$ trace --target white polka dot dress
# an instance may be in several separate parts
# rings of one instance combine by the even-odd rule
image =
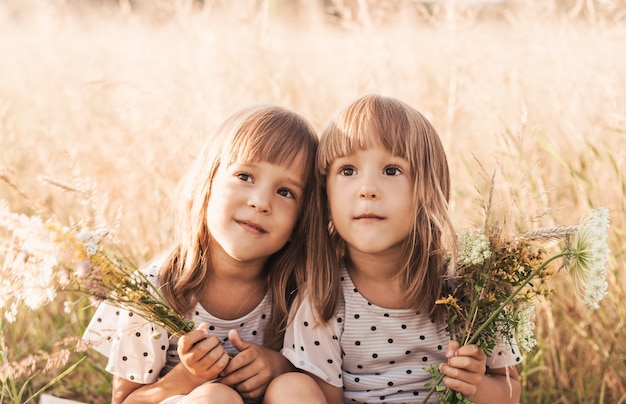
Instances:
[[[335,317],[324,325],[315,326],[313,314],[308,298],[304,299],[286,332],[283,353],[295,366],[319,377],[334,386],[344,388],[345,403],[361,402],[374,403],[419,403],[431,389],[424,384],[432,382],[432,376],[424,369],[445,361],[445,352],[449,339],[443,326],[436,324],[425,314],[405,309],[386,309],[368,302],[358,291],[352,282],[346,269],[341,267],[341,279],[344,298]],[[521,361],[516,345],[512,347],[507,343],[495,347],[493,356],[487,360],[487,367],[498,368],[513,365]]]
[[[84,333],[83,340],[96,344],[94,348],[109,358],[106,370],[115,375],[137,383],[148,384],[153,382],[173,368],[180,361],[177,352],[177,338],[168,339],[168,334],[164,329],[145,320],[136,314],[116,307],[105,302],[101,303]],[[236,329],[243,339],[254,344],[262,344],[264,332],[271,309],[271,297],[267,294],[259,305],[247,315],[235,320],[225,320],[212,316],[198,303],[191,316],[197,325],[204,322],[209,324],[209,332],[225,341],[225,349],[233,355],[238,352],[228,340],[228,330]],[[147,267],[144,271],[155,285],[157,282],[157,274],[161,263],[157,262]]]

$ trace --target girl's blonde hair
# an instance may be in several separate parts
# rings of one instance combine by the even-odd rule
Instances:
[[[315,156],[318,138],[312,126],[299,114],[279,106],[255,106],[240,111],[228,118],[205,144],[183,183],[178,214],[178,221],[173,249],[160,270],[159,281],[162,286],[162,293],[179,313],[188,314],[197,304],[199,296],[205,288],[211,270],[208,255],[208,246],[211,241],[206,218],[208,200],[211,192],[219,192],[219,188],[213,191],[212,185],[216,172],[221,164],[230,164],[236,161],[265,162],[281,165],[291,164],[295,159],[303,159],[304,171],[307,175],[301,213],[293,231],[291,241],[268,259],[264,269],[268,290],[273,300],[273,307],[266,331],[264,345],[274,349],[280,349],[288,312],[294,296],[293,292],[304,279],[306,253],[304,240],[310,227],[310,216],[313,211],[309,205],[314,201],[313,192],[319,189],[315,182]]]
[[[448,251],[454,251],[454,231],[448,211],[450,187],[450,178],[446,155],[437,132],[427,119],[415,109],[398,99],[372,94],[359,98],[340,111],[331,121],[321,136],[317,155],[318,181],[325,187],[327,170],[336,158],[349,155],[360,149],[383,147],[394,155],[406,159],[409,163],[413,180],[413,192],[416,203],[413,218],[406,218],[413,221],[412,230],[404,245],[401,272],[402,284],[406,291],[406,299],[415,310],[429,313],[441,320],[441,314],[435,308],[434,301],[441,297]],[[320,320],[328,320],[336,311],[341,294],[337,263],[346,253],[345,243],[333,228],[325,192],[320,192],[316,207],[321,213],[318,225],[327,228],[327,232],[311,242],[314,251],[310,257],[308,274],[309,292]]]

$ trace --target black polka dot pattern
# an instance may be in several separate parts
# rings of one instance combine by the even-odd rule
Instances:
[[[295,365],[318,376],[332,385],[343,388],[346,402],[416,402],[416,397],[429,391],[425,384],[432,380],[425,369],[446,360],[445,352],[449,339],[444,326],[437,324],[427,315],[408,309],[384,309],[366,300],[353,285],[344,267],[341,275],[344,300],[334,320],[330,320],[326,327],[312,326],[314,318],[307,300],[301,307],[286,334],[285,347],[298,346],[299,350],[284,348],[282,353]],[[512,353],[510,348],[502,347],[503,354],[488,359],[488,366],[499,367],[515,364],[521,357]]]

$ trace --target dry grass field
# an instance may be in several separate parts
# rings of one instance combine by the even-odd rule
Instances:
[[[410,0],[314,1],[261,0],[253,1],[120,1],[4,0],[0,6],[0,181],[0,196],[17,212],[32,213],[21,193],[66,221],[94,214],[115,225],[119,242],[138,263],[144,263],[168,244],[171,230],[171,207],[177,184],[201,144],[219,122],[236,109],[259,101],[281,104],[304,114],[320,132],[335,111],[358,96],[373,92],[399,97],[425,114],[439,131],[447,150],[453,177],[452,210],[459,227],[478,225],[482,221],[480,201],[495,174],[495,212],[517,228],[573,224],[590,207],[605,206],[611,211],[609,293],[598,310],[589,310],[574,298],[572,282],[565,276],[554,278],[555,295],[537,305],[537,347],[523,362],[523,403],[626,403],[626,229],[626,4],[623,0],[539,1],[523,0],[478,4],[449,1],[422,3]],[[0,318],[2,361],[14,362],[39,350],[55,351],[55,342],[81,334],[93,309],[80,303],[69,316],[59,303],[36,313],[24,311],[13,325]],[[108,402],[111,382],[95,352],[73,354],[66,365],[36,376],[26,388],[36,390],[84,354],[89,358],[50,389],[56,395],[92,403]]]

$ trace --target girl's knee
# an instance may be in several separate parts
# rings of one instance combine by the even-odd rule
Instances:
[[[310,376],[304,373],[294,372],[290,372],[280,375],[271,381],[266,391],[263,403],[268,404],[291,402],[297,402],[301,404],[307,404],[326,403],[324,395],[316,381]]]
[[[239,404],[243,404],[243,400],[237,391],[226,385],[219,383],[206,383],[197,387],[182,400],[181,404],[205,404],[210,403]]]

